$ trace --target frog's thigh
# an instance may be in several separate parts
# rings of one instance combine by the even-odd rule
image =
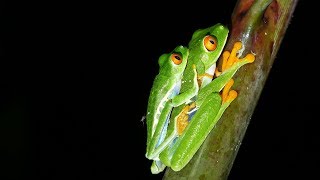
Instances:
[[[213,93],[208,95],[204,102],[192,118],[189,124],[182,135],[180,136],[178,141],[180,141],[179,145],[172,157],[171,166],[173,170],[178,170],[184,167],[188,163],[204,141],[207,136],[215,125],[215,118],[219,112],[221,105],[221,97],[219,93]]]

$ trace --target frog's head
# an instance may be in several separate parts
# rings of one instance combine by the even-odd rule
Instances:
[[[181,45],[179,46],[177,46],[171,53],[167,53],[160,56],[158,62],[160,67],[160,71],[162,71],[162,74],[167,74],[168,76],[175,75],[182,75],[183,72],[186,66],[189,53],[189,52],[188,48]]]
[[[224,46],[225,46],[229,31],[229,29],[225,26],[219,23],[215,25],[205,29],[200,29],[196,31],[193,33],[191,41],[189,43],[190,56],[189,59],[197,64],[198,64],[199,60],[201,61],[204,67],[202,68],[207,69],[213,65],[218,59],[223,50]]]

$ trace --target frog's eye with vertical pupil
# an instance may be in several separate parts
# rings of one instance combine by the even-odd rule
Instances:
[[[181,64],[183,59],[182,58],[180,54],[176,53],[172,53],[171,55],[171,59],[173,62],[173,63],[177,65]]]
[[[208,35],[204,38],[204,45],[208,51],[212,51],[216,49],[217,45],[217,40],[214,36]]]

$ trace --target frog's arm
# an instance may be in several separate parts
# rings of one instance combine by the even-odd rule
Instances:
[[[184,103],[189,103],[193,97],[194,97],[198,94],[199,88],[198,80],[200,76],[208,72],[206,71],[211,69],[214,73],[214,69],[211,68],[216,66],[215,65],[225,45],[229,32],[228,28],[219,23],[215,25],[204,29],[200,29],[194,32],[190,41],[188,45],[189,47],[190,55],[189,55],[186,69],[183,74],[180,95],[172,99],[172,103],[174,106],[178,106]]]
[[[222,55],[223,60],[222,67],[222,72],[218,72],[219,76],[216,78],[210,83],[199,91],[197,99],[197,106],[201,106],[206,97],[207,96],[213,92],[220,92],[222,89],[226,84],[234,75],[239,68],[246,64],[251,63],[253,62],[255,58],[253,54],[249,53],[244,58],[240,59],[237,57],[237,53],[242,47],[242,43],[240,42],[236,42],[231,52],[231,54],[229,51],[225,51]]]

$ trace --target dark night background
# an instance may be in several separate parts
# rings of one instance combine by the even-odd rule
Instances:
[[[171,51],[176,45],[188,43],[194,30],[210,26],[218,22],[229,24],[235,0],[225,1],[203,1],[196,4],[155,2],[143,3],[122,2],[118,5],[93,3],[39,2],[34,3],[6,1],[0,1],[0,44],[0,175],[0,180],[33,178],[48,179],[77,179],[83,177],[87,179],[119,179],[128,175],[134,179],[161,179],[162,175],[151,175],[149,168],[151,164],[144,156],[146,136],[146,126],[140,119],[145,115],[148,95],[154,77],[158,71],[157,58],[163,53]],[[305,21],[317,14],[309,9],[314,5],[305,1],[299,1],[257,105],[228,179],[309,179],[319,167],[315,157],[319,143],[316,125],[310,125],[318,119],[312,108],[316,107],[317,90],[314,86],[316,82],[311,80],[314,75],[319,50],[310,43],[317,42],[317,30]],[[307,144],[307,132],[312,133]],[[309,164],[310,158],[316,165]],[[306,130],[312,126],[315,130]]]

